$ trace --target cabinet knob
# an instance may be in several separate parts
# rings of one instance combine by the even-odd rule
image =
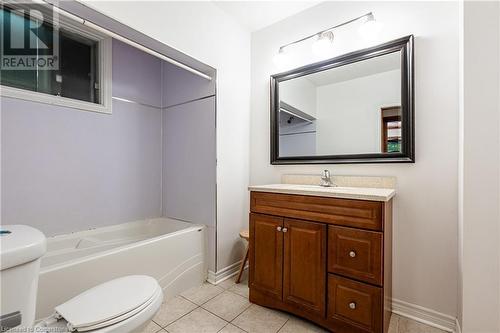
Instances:
[[[351,302],[350,304],[349,302],[349,308],[353,310],[356,309],[356,303],[355,302]]]
[[[288,229],[285,227],[281,230],[285,233],[286,233]]]
[[[279,226],[276,228],[278,232],[281,232],[282,231],[282,227],[280,226]]]
[[[355,258],[357,254],[356,253],[356,252],[352,250],[349,252],[349,255],[351,258]]]

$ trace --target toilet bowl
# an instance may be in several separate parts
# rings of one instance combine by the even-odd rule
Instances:
[[[37,332],[59,332],[63,330],[81,332],[101,333],[122,332],[134,332],[138,331],[149,322],[160,307],[163,299],[162,289],[154,278],[142,275],[132,275],[123,277],[103,283],[80,294],[68,301],[56,307],[53,315],[45,319],[35,327]]]
[[[33,327],[35,332],[81,332],[102,333],[121,332],[119,333],[138,332],[147,325],[158,310],[163,300],[163,292],[157,281],[153,277],[142,275],[133,275],[121,277],[101,284],[87,290],[67,301],[55,307],[53,315],[33,326],[37,291],[38,274],[41,256],[45,253],[45,237],[41,232],[31,227],[18,225],[2,226],[0,237],[1,250],[0,271],[2,280],[1,289],[0,325],[2,332],[12,328]]]

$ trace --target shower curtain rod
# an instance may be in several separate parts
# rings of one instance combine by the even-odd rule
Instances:
[[[34,2],[42,2],[51,5],[58,13],[78,22],[95,30],[99,31],[104,34],[128,44],[147,53],[188,71],[205,79],[211,81],[212,77],[196,69],[182,63],[178,61],[153,50],[133,41],[115,33],[93,23],[87,20],[83,19],[60,8],[52,4],[45,1],[40,0]]]

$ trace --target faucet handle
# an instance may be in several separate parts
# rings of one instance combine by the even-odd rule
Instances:
[[[330,174],[329,170],[324,170],[323,173],[323,177],[326,178],[330,178]]]

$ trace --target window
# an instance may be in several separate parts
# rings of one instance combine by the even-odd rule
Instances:
[[[25,8],[18,8],[2,6],[0,19],[4,33],[2,43],[9,43],[17,46],[14,53],[21,49],[20,56],[11,56],[2,52],[2,65],[0,77],[1,95],[92,111],[111,113],[111,43],[110,38],[90,29],[82,24],[60,15],[56,21],[46,19],[51,15],[45,15],[41,19],[33,15],[33,7]],[[31,58],[23,54],[20,45],[28,45],[29,51],[35,51]],[[44,38],[56,34],[57,39]],[[48,49],[52,50],[52,57],[46,53]],[[2,50],[6,48],[6,44],[2,44]],[[51,59],[56,62],[47,64]]]

